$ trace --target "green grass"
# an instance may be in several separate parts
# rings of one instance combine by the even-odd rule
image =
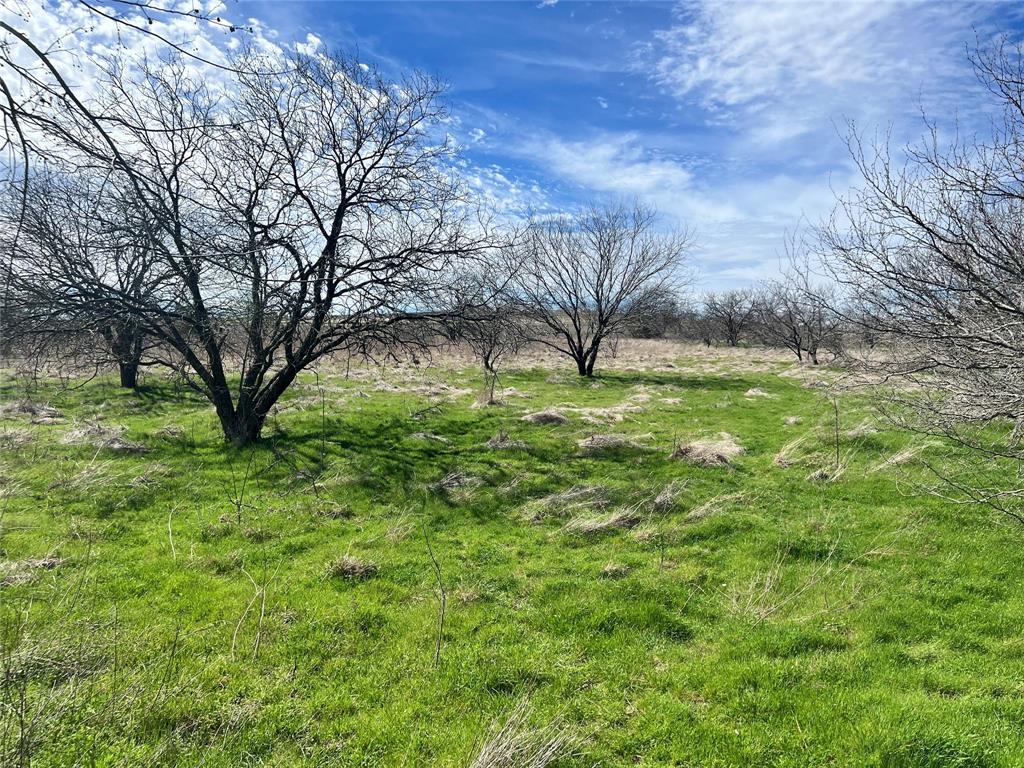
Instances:
[[[501,382],[529,395],[496,408],[470,409],[471,394],[447,398],[375,388],[373,378],[321,374],[324,395],[310,376],[289,393],[256,449],[231,449],[221,441],[210,406],[160,379],[133,395],[100,378],[66,390],[48,384],[28,395],[63,412],[63,424],[31,424],[27,414],[0,418],[0,467],[4,492],[0,560],[11,565],[51,555],[61,561],[0,589],[1,642],[6,667],[0,740],[11,746],[18,710],[37,719],[26,746],[34,766],[95,765],[466,766],[490,725],[526,696],[537,725],[560,716],[584,741],[561,766],[1024,766],[1024,573],[1020,530],[985,512],[952,505],[916,490],[927,472],[914,462],[878,470],[880,462],[919,438],[889,430],[840,440],[845,472],[836,480],[807,479],[832,461],[832,406],[822,393],[768,365],[763,373],[693,373],[681,359],[679,372],[610,372],[592,383],[542,370],[511,370]],[[729,431],[747,451],[731,468],[701,468],[667,458],[675,442]],[[608,427],[591,426],[571,411],[568,426],[534,426],[519,417],[547,406],[610,407],[639,394],[641,410]],[[148,447],[139,455],[62,442],[69,429],[92,420],[128,427],[123,438]],[[608,514],[635,509],[641,525],[580,536],[565,528],[575,514]],[[601,486],[604,508],[567,512],[543,498],[576,486]],[[644,446],[584,455],[575,442],[597,431],[633,435]],[[433,666],[439,605],[428,535],[448,596],[440,663]],[[331,566],[345,554],[378,567],[364,579],[331,575]],[[849,396],[840,402],[844,430],[870,415],[870,402]],[[796,464],[780,469],[772,460],[784,443],[806,434]],[[424,375],[465,389],[479,386],[474,373],[429,371]],[[525,450],[495,451],[483,444],[501,429],[529,445]],[[681,488],[673,507],[655,512],[650,501],[672,480]],[[689,511],[725,494],[711,514],[688,522]],[[443,489],[437,482],[456,470],[474,481]],[[10,378],[2,393],[7,403],[26,395]],[[952,450],[932,443],[922,455],[939,462]],[[770,398],[744,397],[752,386],[768,391]]]

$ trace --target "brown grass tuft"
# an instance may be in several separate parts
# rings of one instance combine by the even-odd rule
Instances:
[[[608,490],[601,486],[574,486],[566,490],[550,494],[527,505],[525,515],[529,522],[538,523],[550,517],[565,517],[575,513],[604,509],[609,505]]]
[[[573,518],[566,524],[565,529],[568,533],[583,535],[596,534],[618,529],[623,530],[630,529],[642,523],[642,518],[635,509],[623,509],[611,513],[594,516],[581,516]]]
[[[774,396],[760,388],[756,387],[747,390],[744,397],[751,398],[770,398]]]
[[[493,724],[484,743],[468,768],[545,768],[555,760],[572,752],[578,744],[578,739],[569,732],[559,718],[543,726],[535,728],[528,725],[529,707],[527,700],[523,699],[514,707],[501,724]]]
[[[676,505],[679,494],[685,486],[685,483],[679,481],[673,480],[666,485],[658,494],[653,501],[653,509],[657,512],[666,512],[672,509]]]
[[[623,578],[629,574],[632,570],[632,568],[626,564],[616,563],[608,563],[601,569],[601,577],[609,579],[618,579]]]
[[[371,578],[377,574],[379,570],[378,565],[370,561],[365,561],[351,555],[347,554],[330,564],[328,571],[330,577],[340,578],[350,581],[361,581]]]
[[[527,414],[522,417],[522,421],[539,425],[564,425],[569,423],[569,419],[564,414],[557,410],[553,409],[546,409],[541,411]]]
[[[524,441],[512,438],[503,429],[486,442],[485,446],[492,450],[522,450],[528,447]]]
[[[619,434],[594,434],[576,442],[578,447],[584,453],[592,454],[608,450],[639,449],[644,446],[627,435]]]
[[[713,498],[694,508],[688,513],[684,519],[688,523],[698,522],[711,516],[722,512],[728,505],[742,501],[746,499],[747,494],[742,492],[722,494]]]
[[[730,466],[734,458],[745,453],[744,448],[738,444],[729,433],[722,432],[713,440],[699,440],[677,446],[670,456],[669,459],[680,459],[699,466],[708,467]]]
[[[19,561],[0,561],[0,587],[23,585],[29,583],[35,579],[38,572],[44,570],[51,570],[60,566],[63,562],[62,558],[51,556],[36,558]]]

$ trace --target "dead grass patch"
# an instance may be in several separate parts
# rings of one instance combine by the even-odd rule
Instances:
[[[631,567],[625,564],[612,562],[606,564],[601,571],[601,577],[607,579],[620,579],[625,577],[632,571]]]
[[[640,442],[630,436],[622,434],[593,434],[576,442],[578,447],[584,454],[593,454],[611,450],[631,450],[640,449],[644,447]]]
[[[485,443],[485,447],[492,450],[522,450],[528,447],[524,441],[512,438],[504,430],[500,431]]]
[[[99,449],[105,449],[123,453],[142,453],[147,450],[146,446],[126,440],[122,435],[127,431],[127,427],[123,425],[104,425],[97,422],[90,422],[85,425],[73,428],[66,433],[61,440],[62,443],[70,445],[86,445]]]
[[[743,492],[722,494],[712,498],[700,505],[691,509],[683,520],[688,523],[695,523],[722,512],[729,506],[733,504],[739,503],[747,499],[747,494]]]
[[[771,398],[775,396],[762,389],[757,387],[754,387],[747,390],[744,396],[748,398]]]
[[[635,527],[642,522],[642,517],[635,508],[617,510],[610,513],[600,515],[575,517],[566,524],[565,529],[567,533],[582,535],[590,535],[602,533],[613,530],[627,530]]]
[[[350,554],[346,554],[329,565],[328,572],[329,577],[339,578],[349,581],[362,581],[371,578],[377,574],[379,570],[378,565],[371,561],[363,560]]]
[[[532,424],[541,425],[564,425],[569,423],[569,419],[561,412],[555,409],[547,409],[524,415],[521,420]]]
[[[716,467],[731,466],[734,459],[745,452],[744,448],[738,444],[733,436],[726,432],[722,432],[714,439],[697,440],[677,446],[670,455],[669,459],[683,460],[695,465],[705,467]]]
[[[28,416],[36,423],[55,423],[55,420],[62,419],[63,415],[60,411],[47,403],[36,402],[29,399],[21,399],[0,404],[0,416]],[[47,420],[37,422],[36,420]]]
[[[578,744],[578,739],[570,733],[559,718],[541,727],[531,727],[528,722],[530,713],[527,699],[522,699],[503,720],[493,725],[468,768],[545,768],[558,758],[571,754]]]
[[[16,561],[0,561],[0,586],[18,586],[34,581],[40,571],[52,570],[63,564],[63,558],[51,556]]]

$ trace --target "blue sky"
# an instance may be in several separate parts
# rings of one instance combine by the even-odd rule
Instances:
[[[836,195],[857,181],[841,137],[849,120],[864,134],[887,136],[896,147],[923,134],[922,109],[946,131],[984,132],[992,112],[966,58],[966,47],[1004,33],[1019,39],[1024,28],[1024,4],[992,2],[790,2],[702,0],[675,2],[322,2],[238,0],[222,7],[233,19],[256,18],[259,33],[284,46],[313,38],[327,48],[354,54],[393,75],[414,68],[433,73],[449,83],[450,133],[462,147],[465,177],[498,209],[509,214],[562,210],[602,197],[638,198],[659,208],[667,225],[685,224],[697,234],[695,260],[705,288],[751,283],[777,270],[786,231],[828,215]],[[97,29],[86,43],[82,6],[66,0],[50,0],[29,19],[41,38],[63,39],[68,47],[109,45],[116,31]]]

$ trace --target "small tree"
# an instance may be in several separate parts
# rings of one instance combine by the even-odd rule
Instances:
[[[484,379],[484,384],[479,403],[484,406],[497,403],[495,394],[498,381],[499,366],[506,358],[516,353],[524,342],[524,330],[519,308],[509,289],[511,271],[507,264],[500,262],[483,266],[479,269],[463,276],[454,285],[456,299],[449,313],[449,333],[454,340],[467,344],[481,365]]]
[[[718,293],[712,292],[705,296],[704,313],[716,329],[718,336],[726,341],[729,346],[736,348],[756,318],[753,292],[748,289],[734,289]]]
[[[520,246],[520,265],[513,282],[524,311],[536,326],[535,340],[573,359],[580,376],[592,376],[603,341],[663,307],[663,296],[680,285],[691,240],[687,232],[659,232],[654,211],[639,204],[629,207],[620,204],[603,207],[593,206],[575,215],[531,222]]]
[[[780,279],[766,282],[754,293],[752,301],[757,329],[766,344],[790,349],[801,361],[805,355],[816,366],[819,362],[819,351],[823,348],[830,348],[837,353],[841,346],[842,317],[836,310],[839,300],[834,285],[815,280],[803,247],[797,248],[798,242],[795,238],[789,245],[788,265]]]

